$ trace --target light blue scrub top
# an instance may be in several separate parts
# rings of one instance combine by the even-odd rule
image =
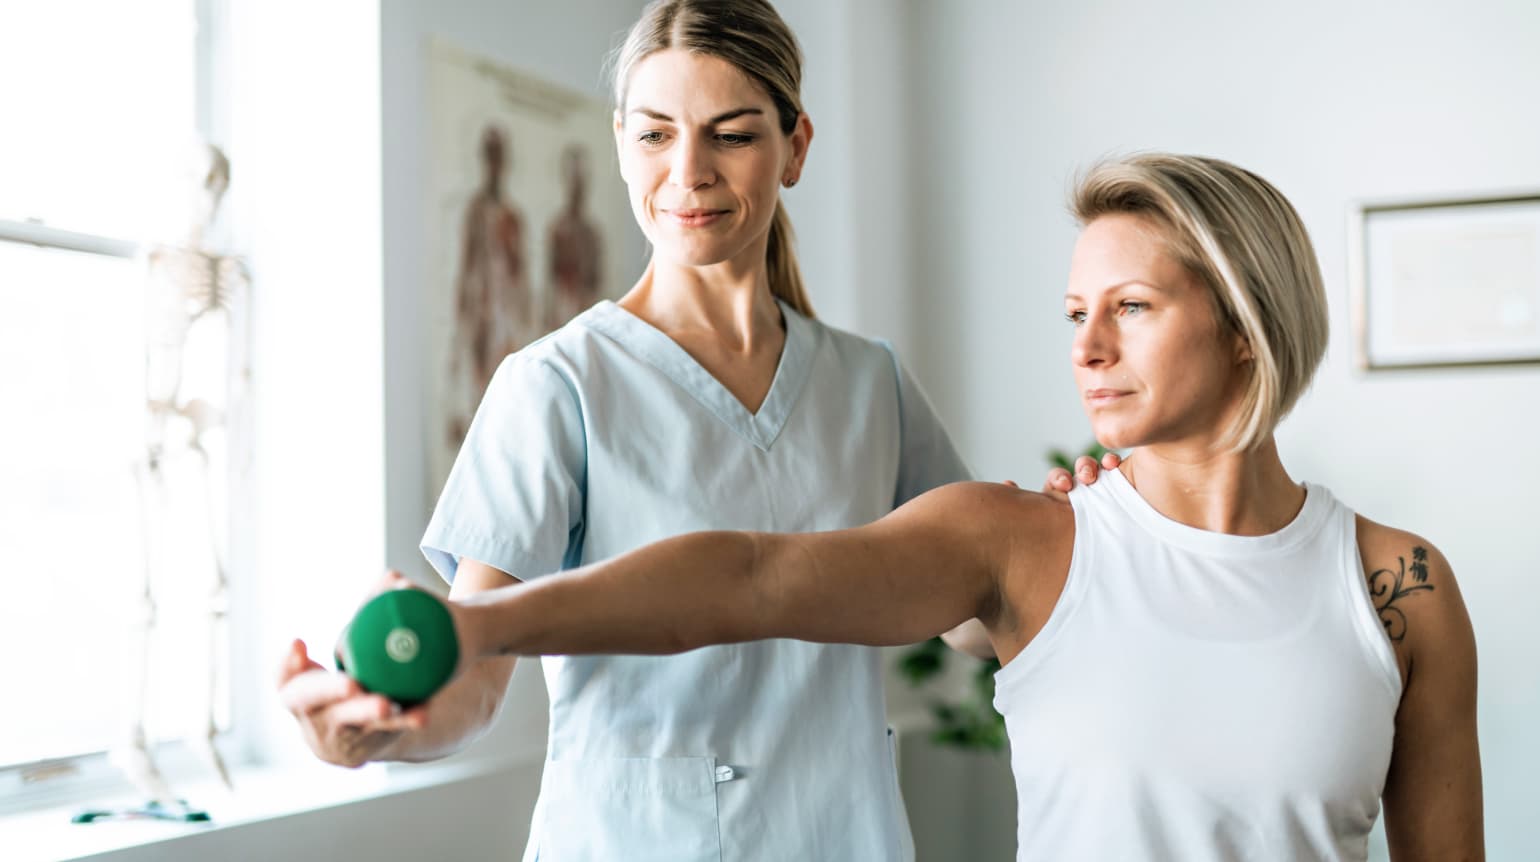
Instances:
[[[616,555],[650,542],[694,530],[819,531],[865,524],[934,486],[971,477],[924,396],[887,346],[825,326],[781,304],[787,338],[772,386],[758,413],[752,414],[673,340],[612,302],[603,302],[503,362],[490,384],[421,543],[423,552],[447,581],[461,556],[476,559],[526,580]],[[525,861],[821,860],[890,862],[914,857],[885,720],[881,652],[869,647],[774,640],[699,649],[679,656],[561,656],[542,659],[551,703],[548,755]]]

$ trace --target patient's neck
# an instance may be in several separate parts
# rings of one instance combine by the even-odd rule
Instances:
[[[1297,515],[1305,500],[1305,490],[1289,477],[1279,458],[1273,436],[1254,449],[1238,453],[1169,445],[1155,445],[1134,449],[1119,469],[1149,504],[1169,519],[1203,530],[1238,535],[1265,535],[1282,529]]]

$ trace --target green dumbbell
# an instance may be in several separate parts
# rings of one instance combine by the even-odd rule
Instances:
[[[336,649],[337,667],[352,677],[367,691],[387,696],[405,709],[425,701],[449,680],[459,660],[459,648],[452,620],[446,606],[432,595],[415,589],[392,589],[377,595],[362,607],[343,631]]]

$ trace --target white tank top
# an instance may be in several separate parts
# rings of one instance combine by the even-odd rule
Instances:
[[[1389,762],[1401,683],[1394,655],[1369,598],[1358,553],[1354,515],[1321,487],[1308,484],[1305,505],[1292,522],[1274,534],[1249,538],[1208,532],[1177,523],[1156,512],[1116,470],[1070,494],[1076,530],[1071,566],[1063,593],[1040,635],[996,675],[995,706],[1006,719],[1018,796],[1018,860],[1364,860]]]

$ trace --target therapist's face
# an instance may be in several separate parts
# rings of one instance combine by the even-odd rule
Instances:
[[[1139,217],[1119,214],[1099,217],[1084,228],[1074,250],[1065,302],[1066,315],[1076,327],[1071,356],[1076,382],[1097,440],[1107,447],[1118,448],[1170,443],[1191,443],[1208,450],[1218,446],[1231,412],[1237,409],[1245,381],[1244,369],[1249,353],[1242,338],[1221,324],[1209,287],[1168,252],[1157,228]]]
[[[790,135],[782,133],[776,108],[766,91],[731,63],[717,57],[670,49],[652,54],[634,66],[627,88],[625,105],[615,114],[615,131],[622,175],[627,184],[634,215],[656,254],[683,265],[703,266],[735,261],[761,266],[781,184],[799,177],[812,129],[804,114]]]

